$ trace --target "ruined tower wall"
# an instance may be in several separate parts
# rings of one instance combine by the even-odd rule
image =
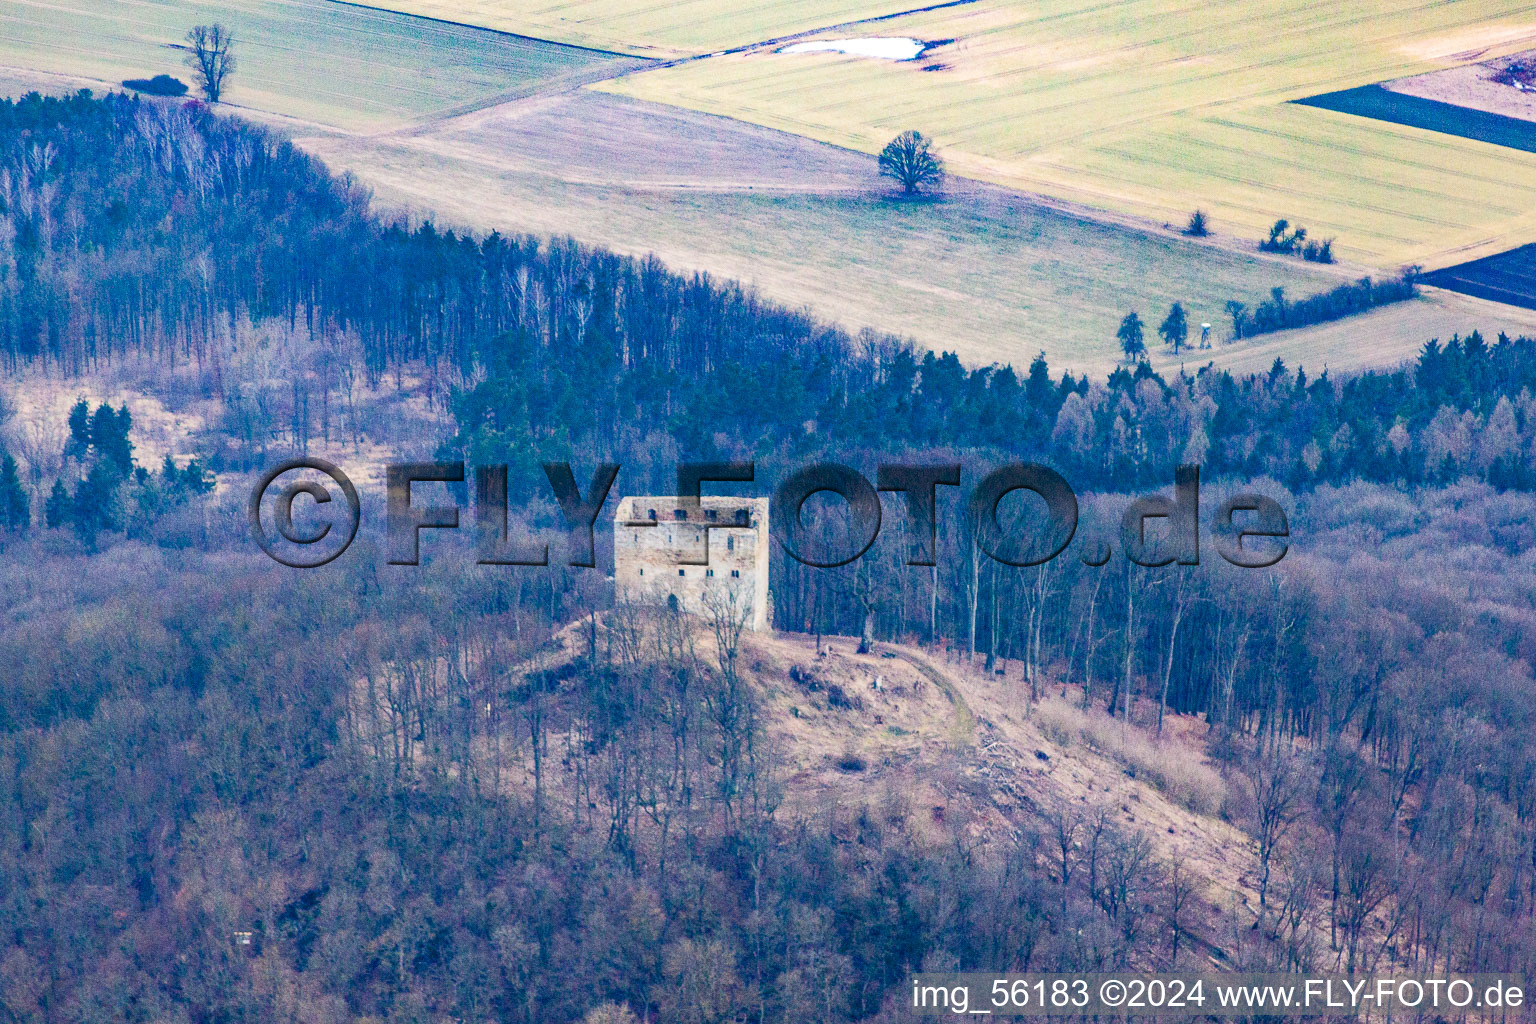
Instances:
[[[662,496],[625,497],[616,507],[614,533],[614,578],[617,597],[643,603],[663,604],[674,596],[683,610],[695,614],[707,614],[707,601],[733,601],[738,608],[750,607],[747,627],[759,631],[768,629],[771,618],[769,579],[769,501],[765,498],[702,497],[698,506],[685,508],[676,497]]]

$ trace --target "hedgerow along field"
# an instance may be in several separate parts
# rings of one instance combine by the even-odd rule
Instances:
[[[235,32],[238,65],[226,96],[227,103],[345,129],[373,131],[453,108],[585,80],[643,63],[583,48],[511,37],[472,28],[322,0],[120,3],[109,0],[55,0],[47,5],[0,0],[0,64],[111,82],[166,73],[192,84],[178,47],[192,24],[222,21]]]
[[[954,172],[1164,222],[1181,223],[1196,206],[1207,210],[1219,230],[1259,237],[1278,216],[1306,226],[1314,237],[1337,237],[1336,253],[1383,269],[1413,262],[1435,267],[1536,239],[1536,156],[1466,139],[1294,105],[1286,101],[1528,48],[1536,34],[1536,18],[1510,0],[1475,0],[1429,6],[1414,0],[1375,0],[1371,4],[1303,5],[1285,0],[1120,0],[1106,4],[1098,0],[980,1],[824,35],[883,35],[954,41],[908,63],[825,54],[780,54],[775,47],[693,61],[603,83],[598,88],[745,119],[873,153],[902,129],[917,128],[937,139]]]

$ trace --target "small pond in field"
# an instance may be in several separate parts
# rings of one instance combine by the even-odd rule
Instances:
[[[779,50],[780,53],[836,52],[856,56],[898,61],[915,60],[929,45],[913,38],[899,37],[865,37],[834,40],[819,40],[792,44]]]

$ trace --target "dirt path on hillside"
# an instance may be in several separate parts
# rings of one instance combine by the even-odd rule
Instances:
[[[976,718],[968,704],[950,679],[923,658],[906,648],[888,645],[884,648],[901,660],[913,666],[942,692],[954,709],[954,717],[951,732],[957,745],[968,746],[975,742]]]

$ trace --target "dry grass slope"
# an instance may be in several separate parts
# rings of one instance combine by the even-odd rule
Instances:
[[[1252,844],[1240,830],[1222,818],[1227,784],[1206,762],[1201,722],[1171,715],[1161,742],[1137,724],[1099,722],[1054,691],[1031,705],[1023,682],[933,660],[923,651],[886,643],[859,655],[853,637],[827,637],[821,654],[809,635],[776,633],[744,636],[738,660],[764,706],[769,746],[781,767],[784,802],[778,814],[783,820],[896,806],[915,831],[936,843],[960,841],[981,848],[1065,806],[1085,815],[1103,809],[1121,826],[1144,834],[1164,861],[1178,860],[1204,882],[1203,895],[1213,909],[1243,906],[1254,889]],[[563,633],[559,651],[544,655],[537,665],[545,672],[567,663],[587,646],[579,627]],[[557,771],[544,781],[553,800],[575,800],[571,779]],[[532,787],[530,762],[510,765],[514,785]],[[698,652],[705,660],[713,656],[710,639],[700,634]]]
[[[820,657],[810,636],[781,633],[751,638],[743,657],[771,711],[770,730],[786,763],[789,813],[811,813],[830,804],[853,806],[899,801],[940,840],[947,830],[962,830],[981,843],[1064,806],[1111,809],[1119,823],[1145,834],[1163,860],[1178,859],[1206,883],[1205,897],[1217,906],[1238,906],[1249,901],[1255,864],[1248,837],[1220,816],[1226,802],[1226,783],[1206,761],[1203,724],[1184,716],[1169,716],[1162,741],[1140,726],[1081,711],[1053,688],[1032,704],[1025,684],[1015,676],[999,677],[963,665],[942,663],[915,649],[885,643],[860,656],[852,638],[831,638]],[[828,682],[853,698],[851,707],[826,696]],[[817,679],[824,689],[812,691],[794,676]]]

